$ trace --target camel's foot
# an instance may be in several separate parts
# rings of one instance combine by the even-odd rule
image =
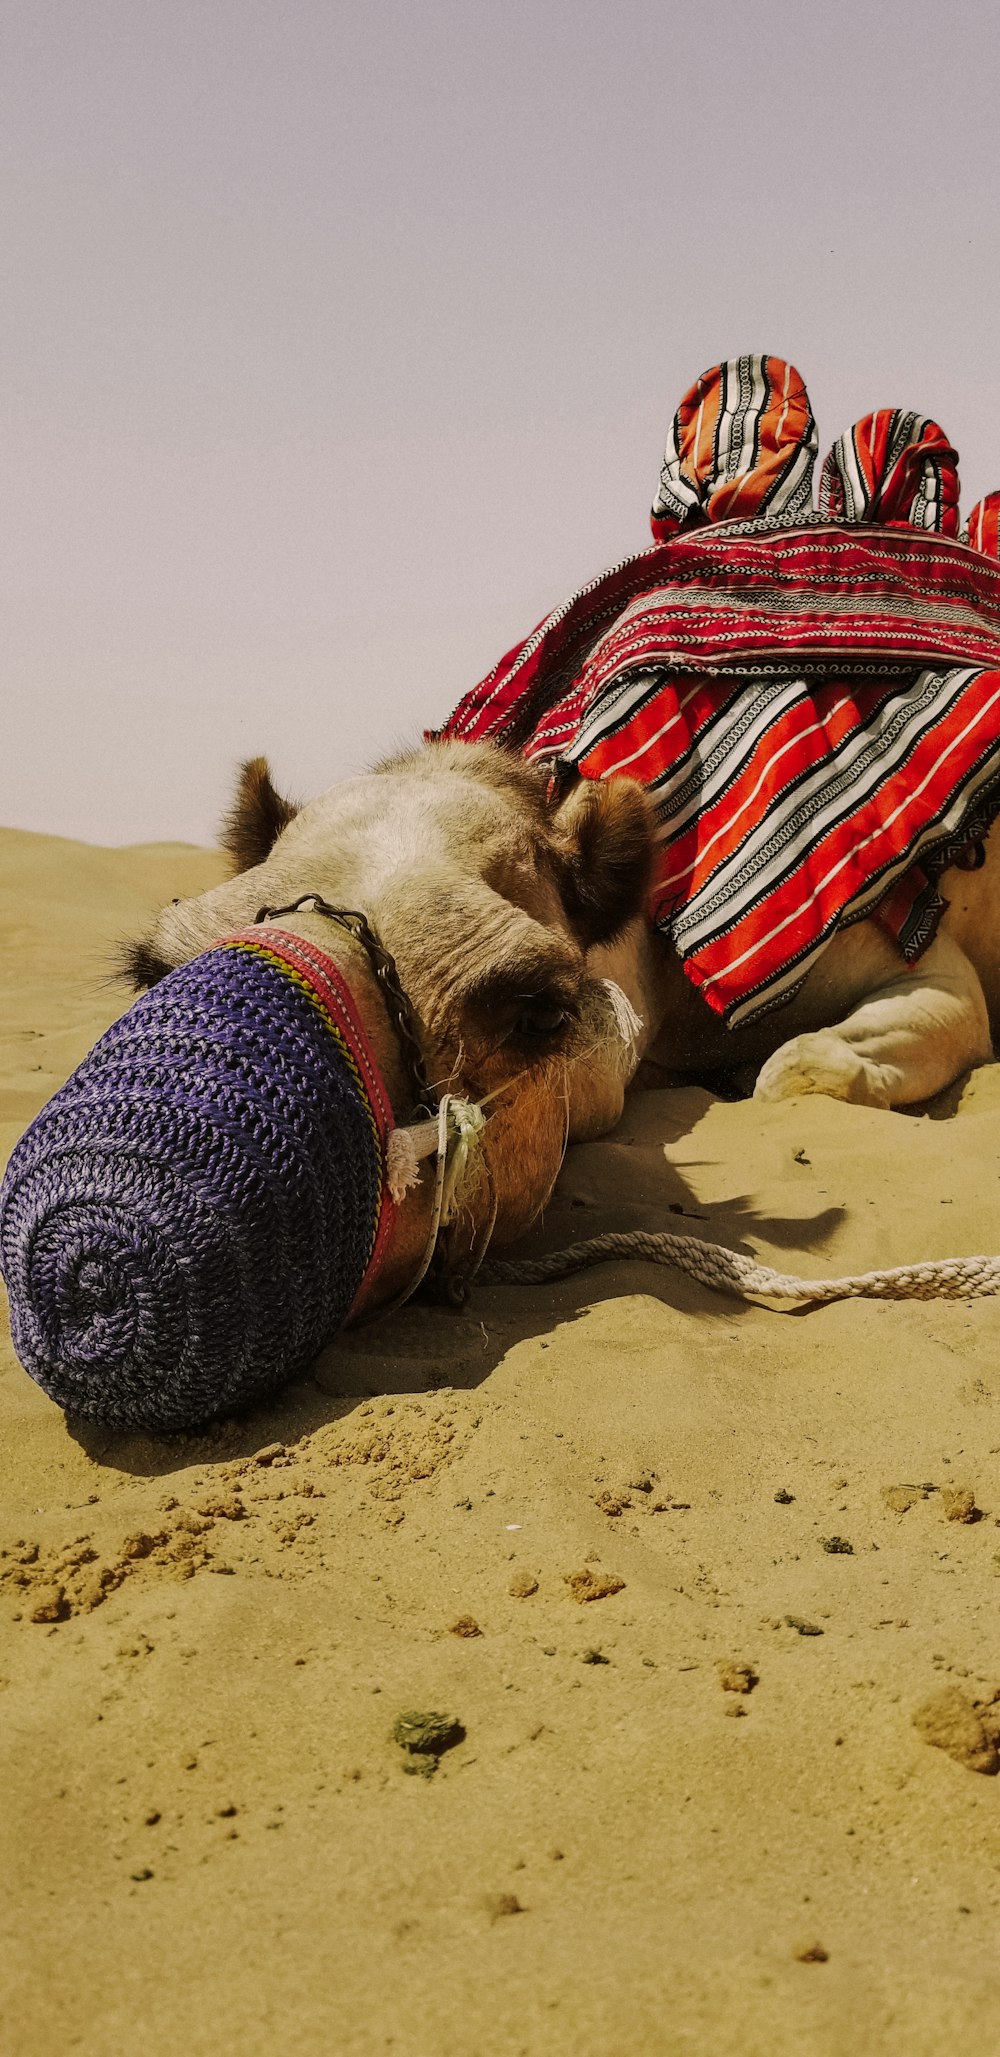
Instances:
[[[840,1100],[878,1108],[887,1108],[890,1104],[888,1089],[880,1069],[861,1058],[843,1038],[834,1032],[822,1031],[797,1036],[779,1048],[761,1068],[754,1090],[754,1098],[773,1101],[804,1094],[820,1094]]]

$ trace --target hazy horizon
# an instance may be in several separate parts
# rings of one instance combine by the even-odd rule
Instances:
[[[157,8],[110,0],[11,0],[0,23],[7,297],[2,346],[8,549],[0,822],[100,842],[212,839],[240,757],[265,751],[280,786],[308,796],[434,722],[541,614],[615,558],[644,546],[666,425],[685,387],[712,360],[759,348],[789,357],[807,380],[822,450],[870,407],[909,404],[939,419],[960,451],[963,508],[1000,481],[1000,420],[987,381],[996,329],[998,18],[980,6],[769,0],[755,10],[584,0],[420,5],[172,0]]]

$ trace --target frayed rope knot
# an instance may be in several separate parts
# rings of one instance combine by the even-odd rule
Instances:
[[[486,1118],[483,1105],[446,1094],[441,1101],[438,1115],[409,1126],[393,1129],[387,1138],[386,1177],[391,1197],[397,1205],[419,1181],[421,1161],[437,1151],[444,1170],[439,1227],[449,1223],[461,1204],[473,1160],[479,1148]]]
[[[638,1048],[640,1036],[645,1025],[643,1019],[636,1012],[622,988],[614,980],[606,979],[601,982],[607,997],[619,1046],[619,1060],[622,1074],[626,1081],[631,1079],[637,1067],[639,1055]]]
[[[482,1165],[492,1196],[492,1183],[481,1142],[486,1123],[485,1104],[446,1094],[441,1099],[436,1116],[389,1132],[386,1150],[386,1181],[390,1195],[396,1205],[419,1180],[421,1162],[436,1153],[437,1159],[430,1226],[419,1268],[404,1290],[387,1303],[369,1310],[366,1321],[382,1319],[413,1297],[431,1267],[441,1230],[454,1219],[464,1205],[467,1189]],[[496,1205],[494,1196],[485,1226],[477,1238],[474,1260],[463,1281],[463,1291],[479,1268],[495,1223]]]
[[[388,1134],[386,1148],[386,1180],[391,1199],[396,1206],[400,1205],[406,1193],[418,1183],[420,1174],[420,1161],[414,1137],[414,1131],[410,1128],[394,1128]]]

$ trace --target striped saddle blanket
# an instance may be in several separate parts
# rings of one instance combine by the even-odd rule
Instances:
[[[816,509],[810,496],[816,431],[799,376],[776,358],[742,358],[707,372],[677,410],[653,514],[655,546],[602,574],[554,611],[465,697],[438,735],[472,742],[491,739],[551,766],[554,779],[633,777],[655,798],[659,842],[649,911],[712,1009],[734,1026],[788,1000],[838,927],[869,915],[879,919],[910,963],[926,949],[945,905],[936,883],[949,865],[982,861],[976,849],[1000,808],[1000,493],[980,503],[959,538],[957,460],[937,424],[897,409],[869,417],[835,445],[823,467]]]

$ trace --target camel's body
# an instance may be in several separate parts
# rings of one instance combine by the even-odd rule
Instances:
[[[648,1055],[669,1072],[707,1077],[733,1073],[760,1100],[814,1092],[883,1108],[909,1105],[932,1097],[966,1070],[992,1057],[992,1038],[1000,1029],[1000,837],[988,840],[986,864],[977,872],[949,871],[943,889],[949,903],[934,942],[915,965],[906,966],[891,939],[875,920],[860,921],[836,934],[792,1001],[753,1025],[729,1031],[688,982],[674,954],[655,936],[628,941],[642,977],[647,1017],[657,1025]],[[623,961],[619,975],[625,984],[629,970]]]
[[[921,1102],[991,1055],[992,1028],[1000,1025],[1000,841],[995,834],[979,872],[949,871],[942,886],[949,903],[936,940],[911,968],[875,920],[861,921],[835,935],[793,1000],[752,1027],[729,1032],[710,1012],[643,914],[653,831],[648,801],[631,781],[583,782],[555,809],[547,802],[545,776],[493,747],[439,743],[337,787],[296,814],[276,797],[260,760],[245,773],[228,832],[239,875],[199,898],[169,906],[135,956],[135,976],[147,982],[269,908],[315,893],[339,908],[362,909],[392,955],[422,1021],[430,1076],[474,1099],[492,1095],[486,1144],[502,1238],[526,1226],[550,1190],[566,1140],[601,1135],[619,1119],[628,1080],[644,1057],[675,1075],[755,1070],[758,1098],[820,1092],[884,1108]],[[281,918],[320,942],[347,975],[368,1025],[398,1117],[406,1118],[406,1089],[396,1040],[366,956],[344,931],[314,912]],[[394,1260],[384,1268],[380,1296],[404,1281],[423,1232],[427,1192],[418,1192],[403,1209]],[[622,988],[643,1023],[638,1038],[624,1049],[604,980]]]

